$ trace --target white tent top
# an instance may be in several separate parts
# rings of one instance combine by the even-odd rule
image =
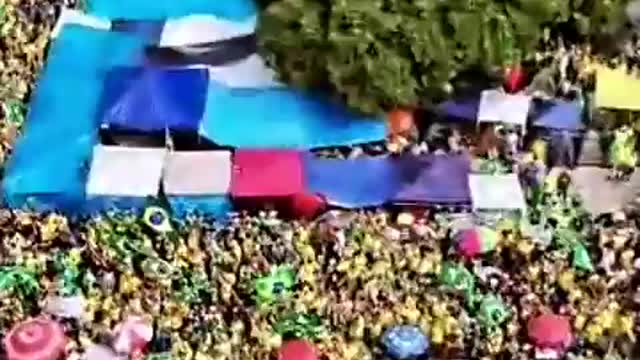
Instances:
[[[486,90],[482,92],[477,119],[479,123],[484,122],[496,122],[508,124],[512,124],[525,127],[531,101],[531,97],[526,95],[514,94],[508,94],[498,90]]]
[[[469,185],[473,207],[474,210],[487,210],[491,211],[508,210],[526,211],[526,204],[523,191],[518,176],[514,174],[498,175],[469,174]]]
[[[227,151],[186,151],[184,152],[171,152],[168,156],[163,180],[164,190],[167,195],[196,196],[227,194],[230,190],[232,161],[231,160],[231,152]]]
[[[86,185],[86,191],[88,196],[127,196],[136,197],[157,196],[167,151],[163,148],[142,148],[98,145],[94,147],[89,178]]]

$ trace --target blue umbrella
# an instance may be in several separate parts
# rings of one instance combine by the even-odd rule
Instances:
[[[396,360],[409,360],[425,358],[428,356],[429,343],[429,339],[419,327],[410,325],[399,325],[391,328],[384,333],[382,339],[382,343],[386,351],[387,355]]]

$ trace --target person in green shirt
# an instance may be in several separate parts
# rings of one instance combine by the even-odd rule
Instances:
[[[613,172],[611,177],[615,180],[627,180],[632,174],[635,168],[637,161],[637,153],[635,147],[635,133],[633,129],[626,125],[623,126],[615,130],[613,140],[610,146],[609,153],[609,160],[612,166]]]

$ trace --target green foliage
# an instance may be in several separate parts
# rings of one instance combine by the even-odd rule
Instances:
[[[295,86],[333,91],[353,108],[370,113],[378,112],[398,106],[416,106],[426,97],[443,95],[451,91],[460,72],[476,66],[488,71],[514,63],[529,55],[543,35],[543,26],[571,22],[579,33],[586,34],[612,30],[624,17],[623,5],[629,0],[516,0],[512,1],[480,0],[274,0],[262,13],[258,33],[262,52],[270,65],[277,69],[283,80]]]

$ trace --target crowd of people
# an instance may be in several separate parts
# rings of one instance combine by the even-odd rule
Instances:
[[[533,141],[529,152],[521,153],[523,140],[514,129],[490,129],[484,148],[453,129],[423,133],[415,129],[386,143],[320,151],[320,156],[355,157],[404,152],[421,153],[470,151],[483,160],[476,170],[491,173],[514,171],[521,174],[531,209],[525,218],[475,219],[469,214],[451,214],[434,208],[380,209],[361,211],[331,210],[313,221],[285,221],[273,212],[232,214],[228,221],[215,223],[201,219],[170,219],[161,211],[142,218],[121,213],[82,221],[55,214],[42,215],[0,210],[0,332],[5,338],[4,355],[10,355],[7,345],[11,328],[30,318],[45,316],[61,324],[67,339],[63,356],[67,359],[113,360],[122,358],[218,360],[227,359],[273,359],[288,338],[303,338],[313,344],[320,359],[377,359],[390,354],[382,338],[391,327],[412,324],[428,337],[430,355],[437,359],[524,359],[554,357],[572,359],[632,359],[640,357],[636,336],[640,326],[640,232],[640,207],[629,206],[611,215],[594,219],[585,212],[570,182],[569,170],[548,178],[547,145]],[[24,117],[24,105],[43,61],[55,15],[53,2],[10,2],[0,9],[0,96],[3,104],[0,138],[4,156],[8,154]],[[578,48],[561,47],[533,80],[529,90],[540,96],[577,96],[589,100],[582,91],[588,79],[569,65],[581,56]],[[625,179],[636,161],[634,134],[629,126],[615,131],[610,152],[613,178]],[[121,345],[122,325],[134,318],[153,332],[140,347]],[[561,340],[545,340],[535,333],[534,319],[555,315],[545,331]],[[472,229],[483,243],[473,251],[461,245]],[[572,166],[570,157],[562,165]]]

